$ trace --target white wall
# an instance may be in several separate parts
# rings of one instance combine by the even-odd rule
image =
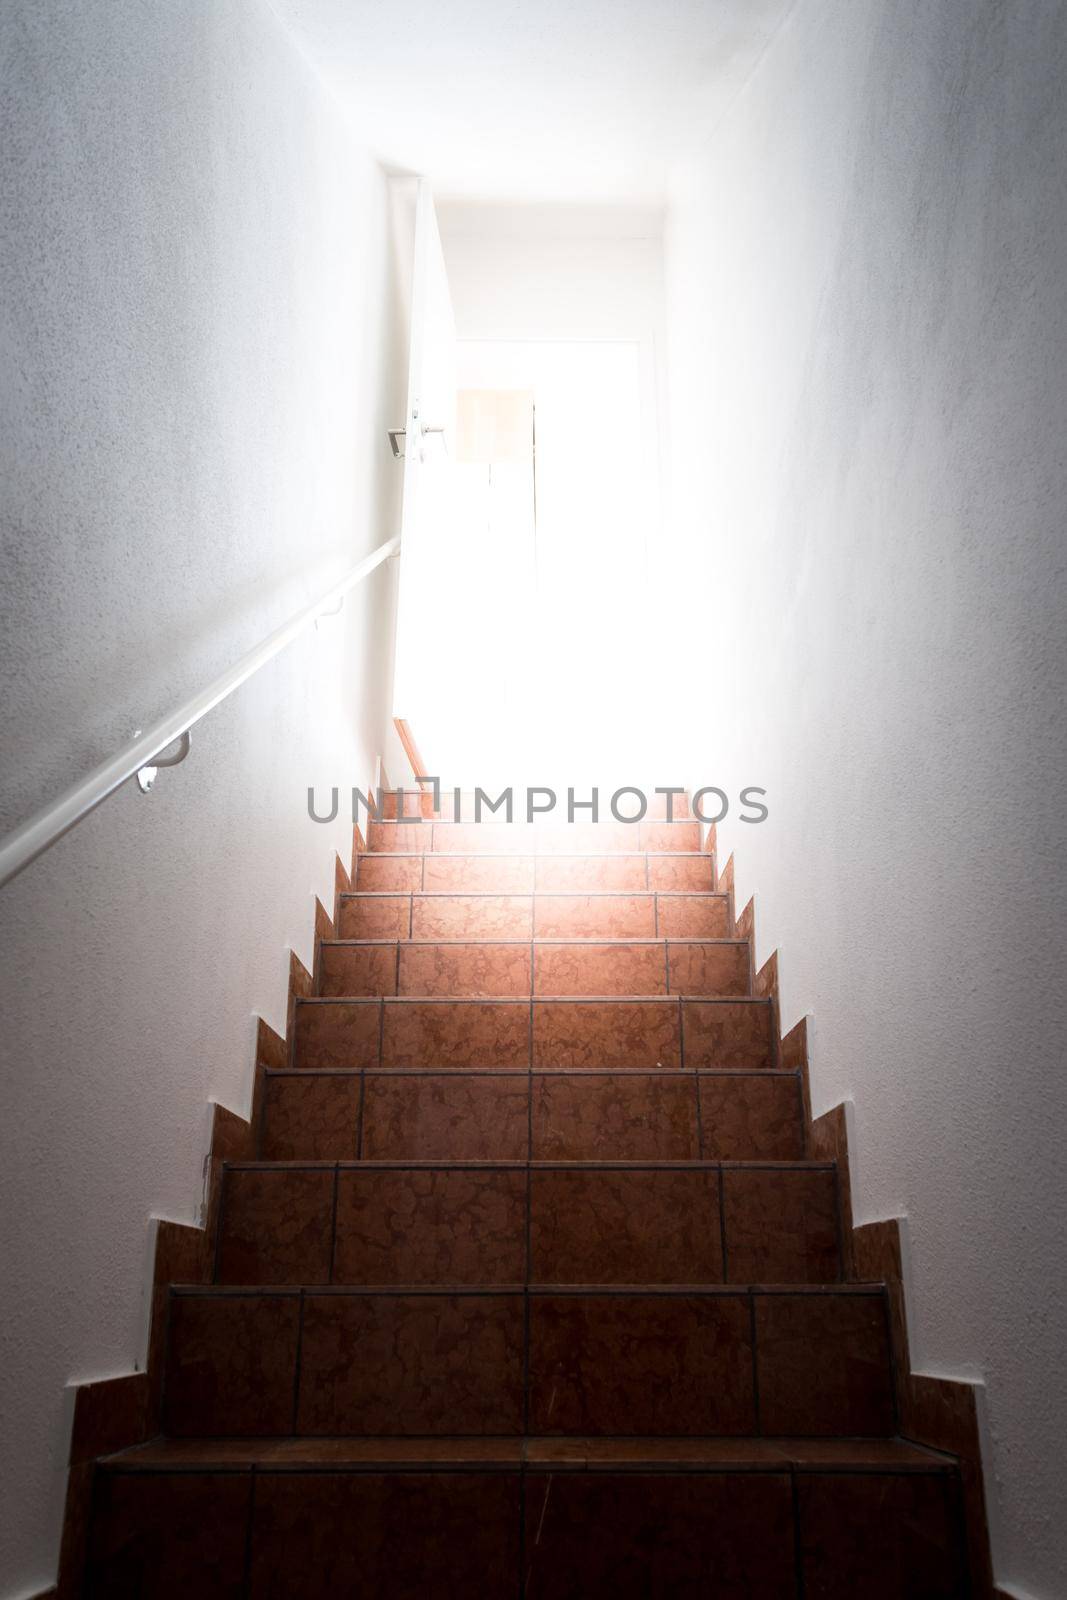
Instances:
[[[0,17],[3,94],[2,164],[4,653],[2,826],[10,827],[224,667],[396,528],[398,484],[384,429],[404,412],[405,312],[393,285],[387,187],[274,17],[259,0],[146,6],[127,0],[11,0]],[[314,893],[331,902],[334,849],[348,853],[350,823],[316,827],[305,815],[306,785],[368,782],[385,727],[395,577],[384,567],[350,601],[344,614],[308,634],[194,731],[192,755],[145,799],[129,786],[0,894],[4,1031],[0,1171],[4,1248],[0,1353],[0,1593],[40,1590],[55,1572],[70,1411],[67,1382],[127,1372],[145,1356],[150,1214],[193,1221],[201,1202],[209,1097],[248,1111],[254,1011],[283,1029],[289,945],[310,960]]]
[[[781,947],[784,1025],[813,1011],[815,1111],[854,1098],[857,1217],[909,1216],[913,1353],[921,1371],[986,1380],[987,1462],[998,1578],[1020,1594],[1067,1594],[1064,1362],[1065,1162],[1063,781],[1065,321],[1067,11],[1056,1],[802,0],[679,191],[667,231],[674,470],[679,541],[675,562],[692,595],[686,651],[692,775],[732,790],[746,781],[768,787],[772,817],[764,826],[723,825],[737,857],[739,904],[756,890],[760,958]]]

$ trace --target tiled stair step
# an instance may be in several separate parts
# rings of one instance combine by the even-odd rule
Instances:
[[[767,1070],[705,1073],[657,1068],[649,1071],[507,1072],[473,1071],[295,1071],[266,1073],[260,1157],[269,1160],[597,1160],[797,1160],[805,1155],[799,1075]]]
[[[164,1390],[164,1432],[177,1436],[548,1434],[888,1436],[896,1431],[886,1301],[882,1287],[839,1285],[825,1288],[627,1287],[374,1288],[179,1288],[171,1290]]]
[[[833,1283],[841,1277],[836,1172],[830,1163],[669,1165],[364,1163],[343,1165],[238,1163],[224,1168],[222,1211],[214,1280],[225,1285],[440,1285],[588,1284]]]
[[[293,1065],[298,1068],[545,1068],[618,1067],[622,1068],[765,1069],[777,1064],[771,1004],[766,1000],[673,997],[576,999],[560,998],[454,1000],[387,997],[361,1000],[311,999],[298,1002],[295,1012]]]
[[[699,852],[702,847],[702,826],[697,820],[673,821],[542,823],[370,821],[366,830],[369,852],[411,853],[560,855],[569,854]]]
[[[649,1595],[679,1600],[811,1600],[956,1600],[967,1591],[956,1461],[897,1439],[807,1440],[441,1439],[410,1443],[394,1440],[160,1440],[102,1462],[96,1476],[87,1591],[90,1600],[132,1596],[323,1600],[363,1594],[385,1600],[599,1600],[648,1600]]]
[[[420,792],[414,787],[403,790],[403,802],[401,807],[396,790],[385,790],[381,796],[380,817],[385,820],[421,817],[425,819],[445,821],[473,821],[480,817],[482,825],[502,825],[506,823],[505,813],[490,812],[484,798],[476,805],[476,792],[460,790],[457,798],[455,789],[442,784],[439,791],[439,807],[434,809],[432,788]],[[646,821],[667,821],[667,796],[646,792]],[[688,794],[673,795],[670,802],[672,820],[688,820],[693,815]],[[606,818],[610,809],[611,791],[601,790],[602,809]],[[525,795],[519,790],[513,805],[513,813],[525,803]],[[565,808],[567,802],[565,795],[561,801]],[[631,800],[630,810],[635,807],[636,801]],[[538,826],[547,825],[543,818]]]
[[[547,996],[639,996],[676,995],[741,998],[750,996],[750,948],[747,941],[650,940],[638,941],[477,941],[323,941],[320,955],[319,996],[333,998],[393,996],[444,998]]]
[[[532,893],[452,892],[354,892],[341,895],[337,933],[342,940],[406,940],[439,941],[559,939],[643,940],[660,938],[705,940],[732,938],[727,895],[686,891],[635,891],[591,890],[580,893],[541,891]]]
[[[631,853],[536,855],[477,854],[469,856],[424,852],[412,854],[365,853],[358,858],[355,888],[368,892],[458,892],[531,893],[536,890],[562,892],[655,890],[711,893],[714,889],[714,865],[709,853]]]

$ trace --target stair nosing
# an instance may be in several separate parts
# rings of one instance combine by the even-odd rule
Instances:
[[[848,1472],[868,1474],[948,1475],[959,1470],[959,1457],[898,1434],[888,1436],[628,1435],[456,1435],[452,1436],[280,1435],[249,1439],[239,1436],[174,1437],[162,1434],[99,1458],[98,1465],[112,1473],[155,1473],[205,1471],[220,1474],[245,1472],[404,1470],[403,1463],[423,1471],[508,1470],[544,1463],[559,1471],[597,1470],[626,1472],[659,1466],[661,1470],[677,1472]],[[834,1446],[841,1450],[859,1447],[901,1452],[899,1461],[832,1461]],[[461,1443],[474,1448],[470,1459],[451,1461],[418,1450],[431,1443],[444,1450]],[[190,1447],[227,1446],[248,1460],[222,1459],[206,1464]],[[275,1454],[261,1463],[258,1458],[285,1446],[293,1454],[323,1448],[323,1461],[287,1460]],[[696,1454],[702,1446],[729,1447],[743,1458],[702,1462]],[[325,1447],[363,1445],[364,1454],[349,1463],[328,1458]],[[631,1454],[612,1460],[605,1455],[590,1469],[588,1459],[612,1446],[624,1445]],[[793,1461],[791,1455],[811,1455],[813,1444],[832,1459]],[[691,1451],[689,1461],[663,1459],[683,1444]],[[660,1461],[655,1463],[653,1449],[642,1455],[642,1446],[660,1446]],[[160,1457],[169,1445],[176,1450],[172,1461]],[[560,1455],[569,1444],[584,1454]],[[751,1460],[742,1457],[747,1446]]]

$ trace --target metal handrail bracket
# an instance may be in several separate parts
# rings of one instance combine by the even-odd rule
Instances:
[[[337,606],[346,594],[391,556],[399,553],[401,539],[397,536],[380,545],[319,598],[292,617],[194,697],[145,732],[137,734],[130,746],[102,763],[88,775],[17,828],[0,845],[0,888],[85,818],[129,779],[137,777],[142,792],[148,792],[156,775],[151,768],[176,765],[188,755],[190,729],[292,642],[304,629]],[[180,742],[179,750],[170,758],[158,759],[169,747]]]

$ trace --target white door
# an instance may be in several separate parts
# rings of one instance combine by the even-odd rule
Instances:
[[[456,406],[456,341],[455,324],[432,193],[428,184],[420,179],[416,201],[407,408],[405,423],[403,500],[394,703],[394,715],[408,721],[431,773],[448,753],[432,747],[433,730],[439,726],[449,690],[452,623],[447,598],[456,578],[450,533]]]

